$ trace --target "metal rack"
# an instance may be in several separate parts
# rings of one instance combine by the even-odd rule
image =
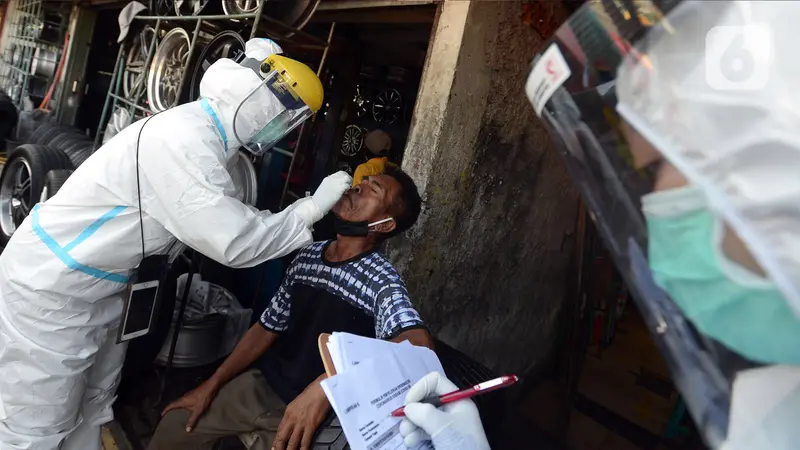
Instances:
[[[0,89],[7,92],[19,109],[23,109],[23,100],[31,96],[34,80],[39,80],[46,85],[51,83],[55,77],[55,68],[64,50],[60,43],[66,31],[66,23],[64,11],[51,11],[54,15],[58,14],[59,22],[47,20],[45,0],[18,0],[16,8],[12,11],[9,24],[11,28],[6,46],[0,59]],[[57,42],[45,40],[43,34],[45,27],[56,27],[58,31],[56,36]],[[52,74],[44,75],[36,72],[49,64]],[[45,58],[46,53],[52,58]]]
[[[189,64],[200,46],[201,34],[204,24],[228,24],[251,22],[249,38],[254,38],[259,32],[259,26],[263,21],[277,32],[260,31],[277,42],[289,42],[303,49],[320,50],[322,54],[317,69],[317,75],[321,73],[327,57],[335,25],[331,25],[326,41],[296,28],[285,24],[262,14],[265,2],[261,1],[255,11],[250,13],[223,15],[167,16],[136,16],[135,20],[153,23],[155,34],[149,45],[143,67],[142,77],[146,78],[146,72],[150,70],[160,34],[165,30],[177,28],[184,24],[194,23],[194,30],[190,33],[189,48],[186,63],[177,86],[178,96],[183,92],[190,76]],[[148,116],[156,113],[153,107],[147,103],[145,92],[146,82],[139,83],[127,97],[123,95],[122,88],[128,52],[136,50],[123,42],[118,52],[108,93],[106,98],[95,138],[95,148],[99,147],[105,132],[105,127],[112,111],[116,111],[118,107],[126,108],[131,118]],[[287,194],[289,182],[294,165],[296,151],[311,128],[305,125],[315,118],[309,118],[299,129],[295,153],[276,148],[274,151],[290,156],[289,172],[284,187],[281,199],[282,206]],[[288,37],[283,37],[277,34],[282,33]]]

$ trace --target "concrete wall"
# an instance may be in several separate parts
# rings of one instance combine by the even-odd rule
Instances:
[[[540,126],[523,91],[533,54],[542,42],[538,35],[520,21],[521,3],[514,1],[472,1],[456,0],[443,3],[434,30],[402,167],[416,180],[426,203],[420,222],[407,235],[391,242],[388,251],[406,280],[417,307],[436,336],[496,370],[524,372],[543,360],[554,346],[557,316],[563,304],[577,208],[577,193],[545,130]]]

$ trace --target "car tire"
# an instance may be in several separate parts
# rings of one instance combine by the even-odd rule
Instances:
[[[44,186],[40,195],[40,203],[44,202],[53,197],[58,192],[69,177],[74,171],[71,169],[60,169],[56,170],[52,170],[47,173]]]
[[[324,422],[317,430],[314,437],[312,448],[315,450],[350,450],[350,448],[340,422],[335,414],[331,412]]]
[[[56,123],[46,122],[39,125],[27,140],[28,144],[41,145],[49,145],[56,136],[65,132],[65,127]]]
[[[10,154],[0,176],[0,198],[9,198],[6,203],[0,200],[0,214],[4,215],[0,223],[0,244],[5,245],[26,216],[39,201],[45,184],[47,174],[52,170],[65,169],[72,169],[73,166],[68,156],[62,151],[39,145],[26,144],[18,147]],[[11,208],[11,191],[13,187],[13,182],[10,178],[16,175],[16,169],[21,163],[27,172],[29,167],[29,187],[23,196],[22,210]],[[18,211],[18,217],[12,217],[12,211]]]
[[[90,139],[82,135],[70,135],[61,141],[60,146],[56,147],[65,152],[72,162],[75,167],[79,167],[92,153],[93,143]]]
[[[52,148],[56,148],[63,151],[65,148],[78,142],[85,142],[89,138],[74,129],[67,129],[55,135],[50,141],[44,144]]]

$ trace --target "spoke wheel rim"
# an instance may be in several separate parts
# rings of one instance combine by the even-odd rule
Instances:
[[[345,129],[341,151],[346,156],[354,156],[360,151],[363,145],[363,132],[357,125],[349,125]]]
[[[178,91],[182,74],[186,67],[189,55],[190,40],[187,32],[180,28],[175,28],[165,35],[154,56],[147,77],[147,95],[150,108],[155,112],[160,112],[168,109],[176,105],[181,95]]]
[[[135,39],[126,57],[125,72],[122,80],[124,97],[129,98],[136,94],[140,86],[145,83],[146,77],[145,64],[150,45],[155,36],[155,31],[151,26],[146,26]]]
[[[391,124],[395,122],[398,118],[402,109],[403,104],[401,95],[396,89],[388,89],[380,92],[376,97],[372,107],[373,117],[376,122],[380,123]]]
[[[4,170],[8,172],[0,184],[0,227],[6,236],[11,236],[30,212],[34,204],[31,188],[31,166],[25,158],[20,157],[13,160]]]

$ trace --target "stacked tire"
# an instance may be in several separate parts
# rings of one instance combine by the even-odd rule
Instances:
[[[72,127],[47,122],[40,125],[27,141],[31,144],[44,145],[50,148],[62,151],[68,156],[74,167],[80,166],[92,153],[94,143],[89,137]]]
[[[47,200],[55,195],[76,167],[80,166],[93,152],[93,141],[75,128],[49,122],[39,114],[28,114],[17,123],[17,135],[27,143],[19,146],[9,152],[6,163],[0,176],[0,245],[5,245],[36,204]]]
[[[24,144],[13,150],[8,156],[6,163],[0,176],[0,244],[5,245],[36,204],[52,196],[66,179],[69,175],[74,166],[67,154],[60,150],[41,145],[31,144]]]

